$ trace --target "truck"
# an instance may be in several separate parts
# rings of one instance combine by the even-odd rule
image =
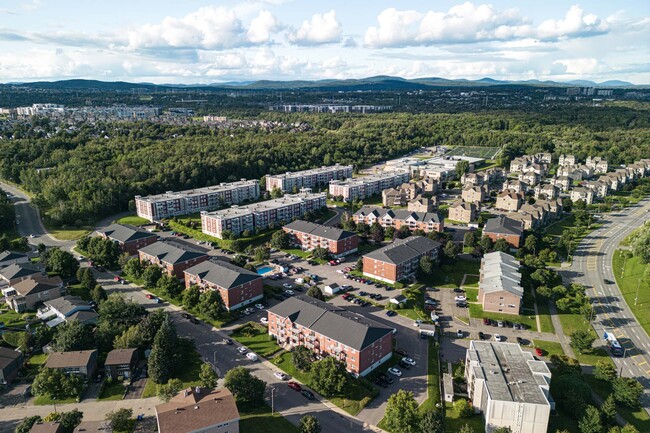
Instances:
[[[613,330],[609,329],[603,331],[603,338],[605,342],[609,348],[612,355],[618,357],[622,357],[624,354],[624,350],[618,341],[614,334]]]

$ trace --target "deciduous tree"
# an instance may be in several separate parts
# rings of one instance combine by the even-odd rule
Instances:
[[[332,357],[327,357],[312,364],[310,371],[311,371],[310,385],[318,392],[326,396],[332,396],[343,392],[348,380],[347,372],[342,362]]]
[[[205,362],[201,365],[201,369],[199,374],[199,378],[201,382],[201,386],[206,388],[211,389],[215,388],[217,384],[218,376],[214,370],[212,364]]]
[[[299,429],[300,433],[319,433],[323,430],[317,418],[312,415],[305,415],[300,419],[299,424]]]
[[[227,372],[225,376],[224,386],[231,391],[237,401],[237,402],[244,403],[259,402],[263,400],[266,383],[260,379],[252,375],[250,371],[244,367],[235,367]]]
[[[388,430],[396,432],[413,433],[417,433],[419,430],[420,415],[418,409],[418,404],[411,391],[400,390],[389,397],[385,413],[385,424]]]

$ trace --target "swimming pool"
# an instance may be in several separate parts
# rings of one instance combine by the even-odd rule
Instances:
[[[257,268],[256,272],[260,275],[261,275],[265,274],[274,270],[273,268],[266,266],[258,268]]]

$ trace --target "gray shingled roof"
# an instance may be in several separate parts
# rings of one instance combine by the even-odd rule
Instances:
[[[57,298],[53,299],[44,303],[51,308],[56,310],[63,315],[66,316],[70,313],[77,308],[89,311],[93,309],[88,305],[88,303],[77,296],[71,296],[70,295]]]
[[[182,263],[196,258],[206,256],[206,253],[201,253],[189,251],[176,247],[164,242],[156,242],[138,250],[148,255],[156,257],[160,260],[167,263],[172,264]]]
[[[398,264],[408,261],[420,255],[424,252],[435,248],[439,248],[441,244],[426,237],[418,236],[414,236],[399,240],[395,240],[392,244],[367,254],[364,256],[377,260],[389,263]]]
[[[432,221],[439,224],[442,220],[441,216],[436,212],[415,212],[402,209],[390,209],[376,208],[369,206],[364,206],[353,215],[364,216],[371,214],[375,214],[378,218],[382,218],[388,214],[391,218],[396,219],[405,220],[412,217],[417,221],[421,221],[428,222]]]
[[[289,229],[318,236],[329,240],[336,241],[342,240],[356,235],[355,233],[332,227],[321,225],[306,221],[300,220],[296,220],[284,226]]]
[[[187,274],[197,275],[204,280],[217,285],[226,289],[230,289],[255,280],[263,278],[259,274],[223,261],[215,260],[213,261],[206,261],[185,270]]]
[[[392,329],[365,317],[315,299],[310,297],[294,296],[269,309],[269,311],[281,317],[289,318],[292,322],[308,328],[342,344],[359,351],[388,334],[392,333]]]
[[[123,243],[149,237],[156,237],[156,234],[147,232],[123,225],[119,224],[113,224],[103,229],[98,229],[97,232],[105,235],[111,239],[118,241]]]
[[[20,259],[26,257],[27,257],[27,255],[22,253],[11,251],[5,250],[7,251],[0,252],[0,262],[8,261],[13,260]]]
[[[4,369],[12,362],[19,357],[23,354],[21,352],[16,350],[4,347],[0,347],[0,369]]]
[[[509,218],[501,214],[499,217],[493,218],[488,219],[486,223],[483,232],[498,233],[502,234],[521,235],[523,232],[523,224],[519,221]]]
[[[35,266],[28,264],[12,264],[0,270],[0,275],[6,279],[11,280],[17,278],[25,277],[36,274],[40,274],[41,270]]]

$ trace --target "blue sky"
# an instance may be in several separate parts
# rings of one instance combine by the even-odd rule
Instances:
[[[650,85],[650,2],[641,0],[593,1],[579,3],[554,0],[498,1],[337,1],[319,2],[300,0],[231,1],[111,0],[76,1],[62,0],[0,0],[0,82],[84,78],[163,83],[206,83],[263,79],[293,80],[298,79],[358,78],[376,75],[395,75],[407,78],[432,77],[479,79],[487,76],[499,79],[605,80],[616,79]]]

